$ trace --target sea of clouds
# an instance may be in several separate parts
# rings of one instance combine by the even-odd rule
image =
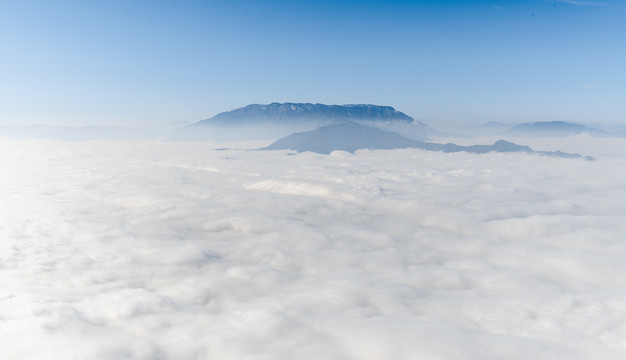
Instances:
[[[7,359],[601,359],[626,358],[626,156],[593,152],[593,147],[559,149],[598,157],[597,161],[545,157],[523,153],[451,154],[412,149],[323,154],[221,149],[209,142],[169,142],[152,140],[62,142],[49,140],[0,139],[0,357]]]

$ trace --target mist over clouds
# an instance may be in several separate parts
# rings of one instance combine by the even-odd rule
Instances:
[[[0,226],[0,345],[4,357],[24,359],[195,359],[345,359],[349,358],[526,359],[621,359],[626,353],[626,201],[623,187],[626,165],[623,157],[602,158],[594,162],[519,154],[447,154],[411,149],[380,151],[334,152],[328,155],[282,151],[214,150],[218,145],[205,142],[115,141],[62,142],[45,140],[0,140],[1,195]]]

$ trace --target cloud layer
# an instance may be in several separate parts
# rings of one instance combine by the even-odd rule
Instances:
[[[516,154],[449,154],[412,150],[337,152],[326,155],[277,151],[215,150],[213,144],[146,141],[61,142],[40,140],[0,140],[0,166],[5,174],[0,181],[0,344],[4,357],[26,359],[253,359],[413,359],[418,358],[471,359],[619,359],[626,354],[626,195],[623,189],[626,161],[618,157],[591,162]]]

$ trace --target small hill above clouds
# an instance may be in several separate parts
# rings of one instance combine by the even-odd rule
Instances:
[[[409,139],[396,133],[354,123],[346,123],[321,127],[312,131],[295,133],[281,139],[260,150],[271,150],[288,149],[300,152],[309,151],[325,154],[338,150],[353,152],[360,149],[385,149],[416,148],[433,151],[454,152],[462,151],[479,154],[491,152],[517,152],[536,153],[541,155],[574,158],[580,158],[580,155],[560,152],[534,151],[529,147],[515,144],[504,140],[500,140],[491,145],[483,145],[463,146],[450,143],[446,144],[441,144]],[[586,157],[589,161],[594,158]]]
[[[359,149],[390,149],[416,147],[421,146],[422,142],[409,139],[393,132],[381,130],[373,127],[364,126],[353,123],[345,123],[336,125],[324,126],[311,131],[295,133],[278,140],[265,148],[265,150],[288,149],[299,151],[310,151],[320,153],[329,153],[333,151],[338,150],[353,152]]]

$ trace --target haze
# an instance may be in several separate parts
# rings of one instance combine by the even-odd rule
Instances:
[[[288,151],[213,150],[219,145],[206,142],[1,140],[0,166],[11,175],[1,179],[0,335],[4,357],[19,359],[179,359],[285,359],[302,358],[355,359],[378,358],[497,359],[558,358],[587,359],[621,359],[626,353],[625,266],[626,204],[623,188],[624,158],[588,161],[521,154],[450,154],[411,149],[288,155]]]

